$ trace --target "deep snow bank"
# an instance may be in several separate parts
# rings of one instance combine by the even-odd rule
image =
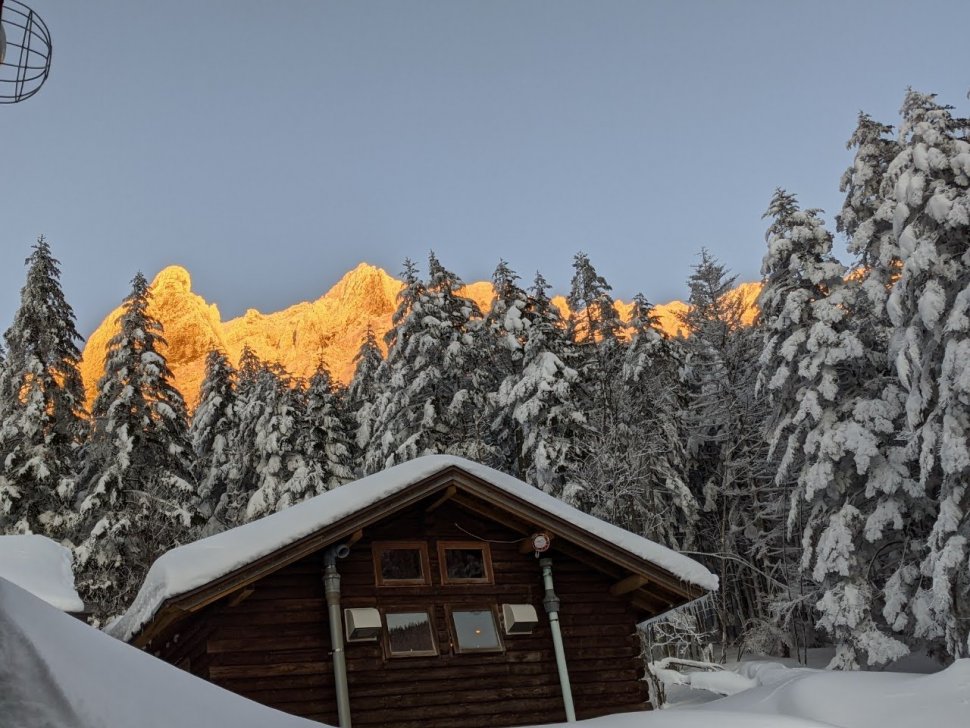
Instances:
[[[846,672],[787,667],[775,662],[757,661],[738,665],[739,674],[755,681],[758,687],[689,710],[701,714],[722,713],[726,711],[807,718],[843,728],[912,728],[917,725],[935,728],[964,728],[970,725],[970,659],[964,659],[937,673],[925,674],[879,672]]]
[[[121,642],[61,612],[8,581],[0,577],[0,727],[9,728],[320,728],[320,724],[277,712],[205,682]]]

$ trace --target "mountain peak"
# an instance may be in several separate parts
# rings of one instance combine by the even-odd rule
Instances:
[[[156,276],[151,284],[151,288],[156,291],[163,289],[173,289],[177,292],[183,293],[187,293],[191,292],[191,276],[188,270],[182,266],[178,265],[169,265],[161,270]]]

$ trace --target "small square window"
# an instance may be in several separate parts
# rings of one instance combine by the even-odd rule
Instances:
[[[490,652],[503,652],[503,646],[499,636],[496,621],[493,611],[488,607],[471,609],[451,609],[451,619],[455,642],[455,650],[459,653]]]
[[[430,617],[428,611],[413,611],[389,612],[385,613],[386,635],[386,642],[388,654],[393,657],[426,656],[438,655]]]
[[[492,568],[489,549],[487,543],[477,542],[439,542],[438,547],[439,559],[443,584],[459,584],[492,583],[493,579]]]
[[[426,544],[422,542],[374,542],[372,549],[375,570],[375,579],[378,586],[394,586],[423,585],[429,583],[428,557]]]

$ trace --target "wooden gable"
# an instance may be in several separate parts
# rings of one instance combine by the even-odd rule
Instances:
[[[333,544],[341,543],[356,544],[374,526],[417,505],[429,514],[448,503],[507,527],[522,538],[523,549],[528,536],[542,530],[554,536],[552,551],[570,557],[612,580],[608,590],[614,596],[624,595],[648,617],[675,607],[703,594],[703,589],[680,580],[672,574],[565,520],[490,484],[456,466],[451,466],[398,492],[392,497],[373,503],[309,535],[199,587],[164,602],[151,619],[131,640],[132,644],[143,647],[151,645],[156,638],[168,634],[189,616],[219,601],[245,591],[250,585]],[[352,483],[342,487],[354,488]]]

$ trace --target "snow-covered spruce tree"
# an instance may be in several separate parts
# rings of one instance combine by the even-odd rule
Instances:
[[[688,548],[692,546],[698,506],[686,483],[686,439],[684,417],[683,355],[681,345],[661,332],[651,306],[643,296],[634,296],[631,320],[632,338],[625,352],[615,421],[608,432],[594,435],[591,444],[592,451],[584,466],[587,481],[595,483],[593,514],[673,548]]]
[[[191,420],[189,435],[195,457],[195,471],[198,484],[199,511],[206,524],[203,528],[203,533],[210,533],[208,523],[214,514],[228,483],[232,457],[230,443],[237,426],[236,400],[234,387],[235,371],[225,354],[217,349],[207,354],[205,374],[200,390],[199,401]]]
[[[419,316],[413,313],[425,294],[425,283],[419,276],[417,266],[409,259],[405,259],[402,272],[403,286],[398,294],[397,307],[392,317],[392,325],[384,337],[387,353],[375,372],[374,379],[376,386],[371,406],[365,411],[358,410],[358,442],[363,449],[362,472],[368,474],[378,472],[398,462],[395,456],[397,432],[392,424],[402,415],[405,403],[402,393],[406,386],[408,373],[403,362],[403,351],[416,333]]]
[[[93,427],[80,480],[80,521],[75,548],[79,592],[99,620],[118,613],[129,603],[152,562],[161,554],[186,540],[196,512],[195,496],[189,469],[191,448],[188,438],[186,407],[172,380],[162,349],[166,346],[161,324],[148,313],[150,292],[147,280],[139,272],[132,281],[132,290],[124,300],[116,334],[109,340],[104,370],[92,411]]]
[[[815,210],[800,211],[794,197],[778,190],[769,208],[768,252],[762,265],[765,282],[760,299],[766,343],[761,358],[768,394],[776,408],[770,444],[783,449],[776,481],[795,480],[789,526],[795,527],[797,514],[803,514],[802,565],[819,585],[818,624],[831,635],[837,652],[830,666],[841,670],[881,664],[908,653],[908,647],[890,635],[879,610],[884,585],[878,583],[870,566],[876,555],[897,540],[903,517],[895,494],[903,484],[900,471],[879,446],[893,429],[892,404],[866,388],[874,373],[872,364],[849,316],[861,291],[856,281],[845,281],[845,268],[831,256],[832,239]]]
[[[372,327],[368,325],[365,337],[354,359],[355,367],[354,374],[347,388],[345,409],[349,422],[351,440],[352,468],[355,475],[363,473],[364,457],[370,443],[374,422],[375,408],[381,387],[378,375],[382,370],[383,356]]]
[[[498,407],[509,409],[521,431],[518,437],[522,443],[518,471],[533,485],[572,504],[579,504],[583,497],[582,488],[578,475],[586,454],[588,428],[581,404],[578,373],[566,363],[574,359],[571,341],[567,338],[558,313],[548,297],[548,283],[538,274],[530,291],[529,303],[520,316],[526,330],[521,372],[506,379],[501,385],[497,398]]]
[[[705,249],[689,280],[689,308],[681,319],[690,334],[684,343],[686,354],[688,458],[688,485],[700,506],[697,530],[697,552],[703,562],[719,574],[722,586],[716,603],[722,649],[744,636],[745,631],[763,617],[764,570],[754,549],[765,525],[751,515],[756,511],[758,494],[770,480],[763,434],[764,402],[755,392],[760,335],[755,329],[742,325],[743,301],[731,292],[735,280]]]
[[[389,332],[384,387],[375,409],[375,425],[365,464],[366,471],[373,472],[425,454],[444,453],[460,455],[479,461],[491,460],[491,449],[487,439],[487,394],[481,386],[482,368],[478,346],[481,314],[474,302],[459,295],[460,279],[442,266],[432,252],[429,258],[429,278],[427,284],[420,282],[412,266],[406,263],[405,283],[393,321],[396,326]]]
[[[322,471],[306,461],[300,449],[299,437],[303,426],[303,393],[280,364],[261,361],[247,345],[240,356],[236,389],[236,427],[228,444],[232,456],[225,491],[215,510],[213,528],[217,530],[230,528],[283,509],[317,493],[317,484],[322,483]]]
[[[321,362],[308,384],[304,397],[305,402],[302,427],[300,434],[300,449],[305,459],[308,470],[314,473],[313,477],[318,479],[313,488],[315,494],[332,489],[353,479],[353,463],[351,434],[342,391],[333,380],[325,364]]]
[[[893,208],[883,191],[889,166],[900,151],[899,143],[891,137],[892,129],[861,113],[858,125],[848,144],[856,149],[855,159],[842,178],[841,189],[847,196],[837,219],[839,231],[846,235],[848,251],[856,256],[855,269],[843,282],[844,303],[850,325],[864,352],[860,367],[864,372],[843,395],[841,413],[851,413],[868,434],[868,456],[864,507],[860,508],[865,519],[860,559],[865,559],[868,587],[875,596],[874,605],[880,609],[874,618],[882,631],[892,630],[908,643],[914,644],[912,622],[906,615],[918,566],[932,509],[911,473],[916,472],[912,449],[900,434],[905,431],[905,393],[887,353],[893,330],[886,305],[890,289],[902,270],[898,245],[893,233]]]
[[[495,297],[485,318],[482,344],[486,351],[486,358],[490,362],[491,380],[486,387],[492,391],[489,397],[492,404],[493,416],[491,427],[491,437],[495,450],[495,466],[501,470],[522,478],[525,474],[519,470],[522,449],[521,432],[510,408],[497,406],[498,390],[502,382],[521,373],[524,347],[526,339],[523,313],[529,305],[528,293],[518,284],[519,276],[511,269],[506,261],[501,260],[493,273],[492,282]]]
[[[81,446],[86,433],[83,384],[78,369],[80,355],[73,311],[65,299],[59,280],[59,263],[52,255],[48,242],[41,235],[26,261],[28,271],[19,306],[12,325],[5,334],[8,351],[5,363],[0,355],[0,533],[36,533],[60,538],[67,535],[71,525],[76,471]]]
[[[228,433],[227,452],[229,458],[221,494],[206,527],[207,531],[216,532],[246,523],[246,507],[255,488],[254,458],[257,423],[262,413],[268,391],[276,388],[271,378],[265,375],[265,366],[248,344],[243,347],[236,372],[232,428]]]
[[[914,593],[910,607],[915,637],[936,642],[952,657],[970,656],[970,497],[970,337],[970,120],[954,118],[949,107],[938,104],[934,96],[909,91],[903,103],[899,153],[889,166],[884,190],[891,199],[893,230],[903,268],[888,300],[888,310],[895,329],[890,352],[907,395],[905,406],[907,423],[919,469],[919,499],[936,506],[919,573],[900,574],[900,579]]]
[[[598,274],[586,254],[581,252],[574,257],[573,264],[574,273],[567,302],[570,310],[566,332],[576,346],[577,359],[575,365],[587,392],[586,412],[590,426],[599,433],[606,434],[614,427],[618,405],[618,384],[623,362],[623,348],[619,340],[622,324],[610,292],[611,288],[604,278]]]
[[[257,377],[259,381],[257,388],[261,401],[257,404],[250,398],[242,415],[253,422],[253,448],[251,454],[252,493],[246,505],[245,520],[249,521],[282,510],[326,490],[326,482],[321,463],[309,462],[302,452],[300,439],[304,426],[304,394],[298,383],[294,383],[282,366],[274,363],[265,365]]]

